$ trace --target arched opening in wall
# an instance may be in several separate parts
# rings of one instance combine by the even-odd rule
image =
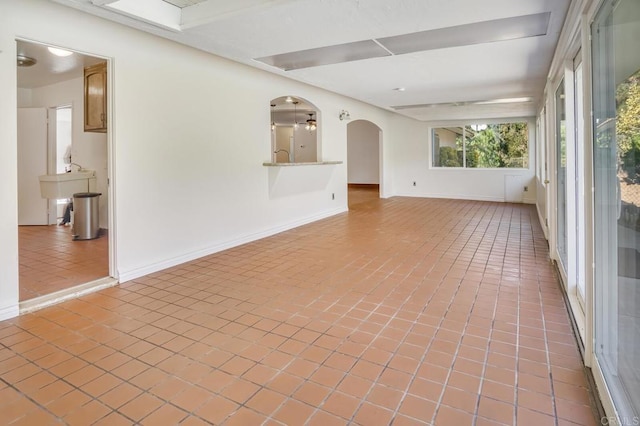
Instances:
[[[272,162],[277,163],[301,163],[316,162],[321,157],[320,134],[320,125],[319,112],[316,106],[303,98],[292,96],[282,96],[271,101],[271,130]]]
[[[348,202],[349,208],[353,208],[364,203],[380,198],[382,178],[382,130],[372,122],[365,120],[356,120],[347,124],[347,144]]]

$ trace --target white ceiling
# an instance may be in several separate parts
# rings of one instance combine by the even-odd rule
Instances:
[[[535,115],[558,38],[571,0],[324,0],[65,0],[53,0],[229,59],[326,89],[390,110],[395,106],[404,106],[398,113],[421,120],[445,120],[498,118]],[[425,31],[426,41],[437,36],[442,39],[428,50],[364,59],[285,71],[255,59],[272,56],[314,49],[329,50],[338,45],[375,40]],[[516,38],[500,31],[514,31],[506,24],[520,21],[507,19],[539,14],[550,13],[545,35]],[[508,104],[477,105],[473,102],[530,96],[533,101]],[[491,37],[481,32],[482,28],[492,33]],[[420,105],[414,108],[405,108],[409,105]],[[393,90],[402,87],[405,91]]]

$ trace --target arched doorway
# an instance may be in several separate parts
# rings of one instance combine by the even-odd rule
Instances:
[[[382,180],[382,130],[372,122],[365,120],[356,120],[347,124],[347,164],[348,202],[350,208],[369,201],[380,198]]]

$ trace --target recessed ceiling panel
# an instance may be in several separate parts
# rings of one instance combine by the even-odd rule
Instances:
[[[533,97],[517,97],[515,98],[503,98],[482,100],[451,102],[442,103],[420,104],[399,105],[391,106],[392,109],[397,110],[443,107],[457,107],[475,105],[513,104],[532,103]]]
[[[502,41],[518,39],[537,36],[546,35],[550,17],[550,12],[507,18],[487,21],[413,33],[377,39],[377,41],[394,54],[403,54],[422,51]]]
[[[172,5],[180,8],[184,8],[208,1],[206,0],[163,0],[163,1]]]
[[[258,58],[256,60],[275,67],[285,70],[285,71],[319,66],[360,60],[379,57],[389,56],[391,54],[372,40],[365,40],[356,42],[299,51]]]
[[[193,0],[51,0],[62,4],[251,66],[334,92],[420,120],[469,118],[474,116],[491,117],[534,112],[547,81],[546,77],[571,0],[278,0],[207,0],[188,6]],[[124,2],[134,5],[153,4],[154,9],[173,10],[168,24],[158,24],[134,14],[127,14],[106,6]],[[474,100],[491,100],[532,96],[532,102],[505,104],[478,104],[398,109],[394,110],[390,106],[411,106]],[[392,89],[405,86],[404,93]]]

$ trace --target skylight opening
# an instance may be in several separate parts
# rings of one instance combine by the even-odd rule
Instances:
[[[164,0],[118,0],[112,1],[94,0],[94,4],[100,5],[107,9],[153,25],[174,31],[180,31],[181,27],[182,9]]]

